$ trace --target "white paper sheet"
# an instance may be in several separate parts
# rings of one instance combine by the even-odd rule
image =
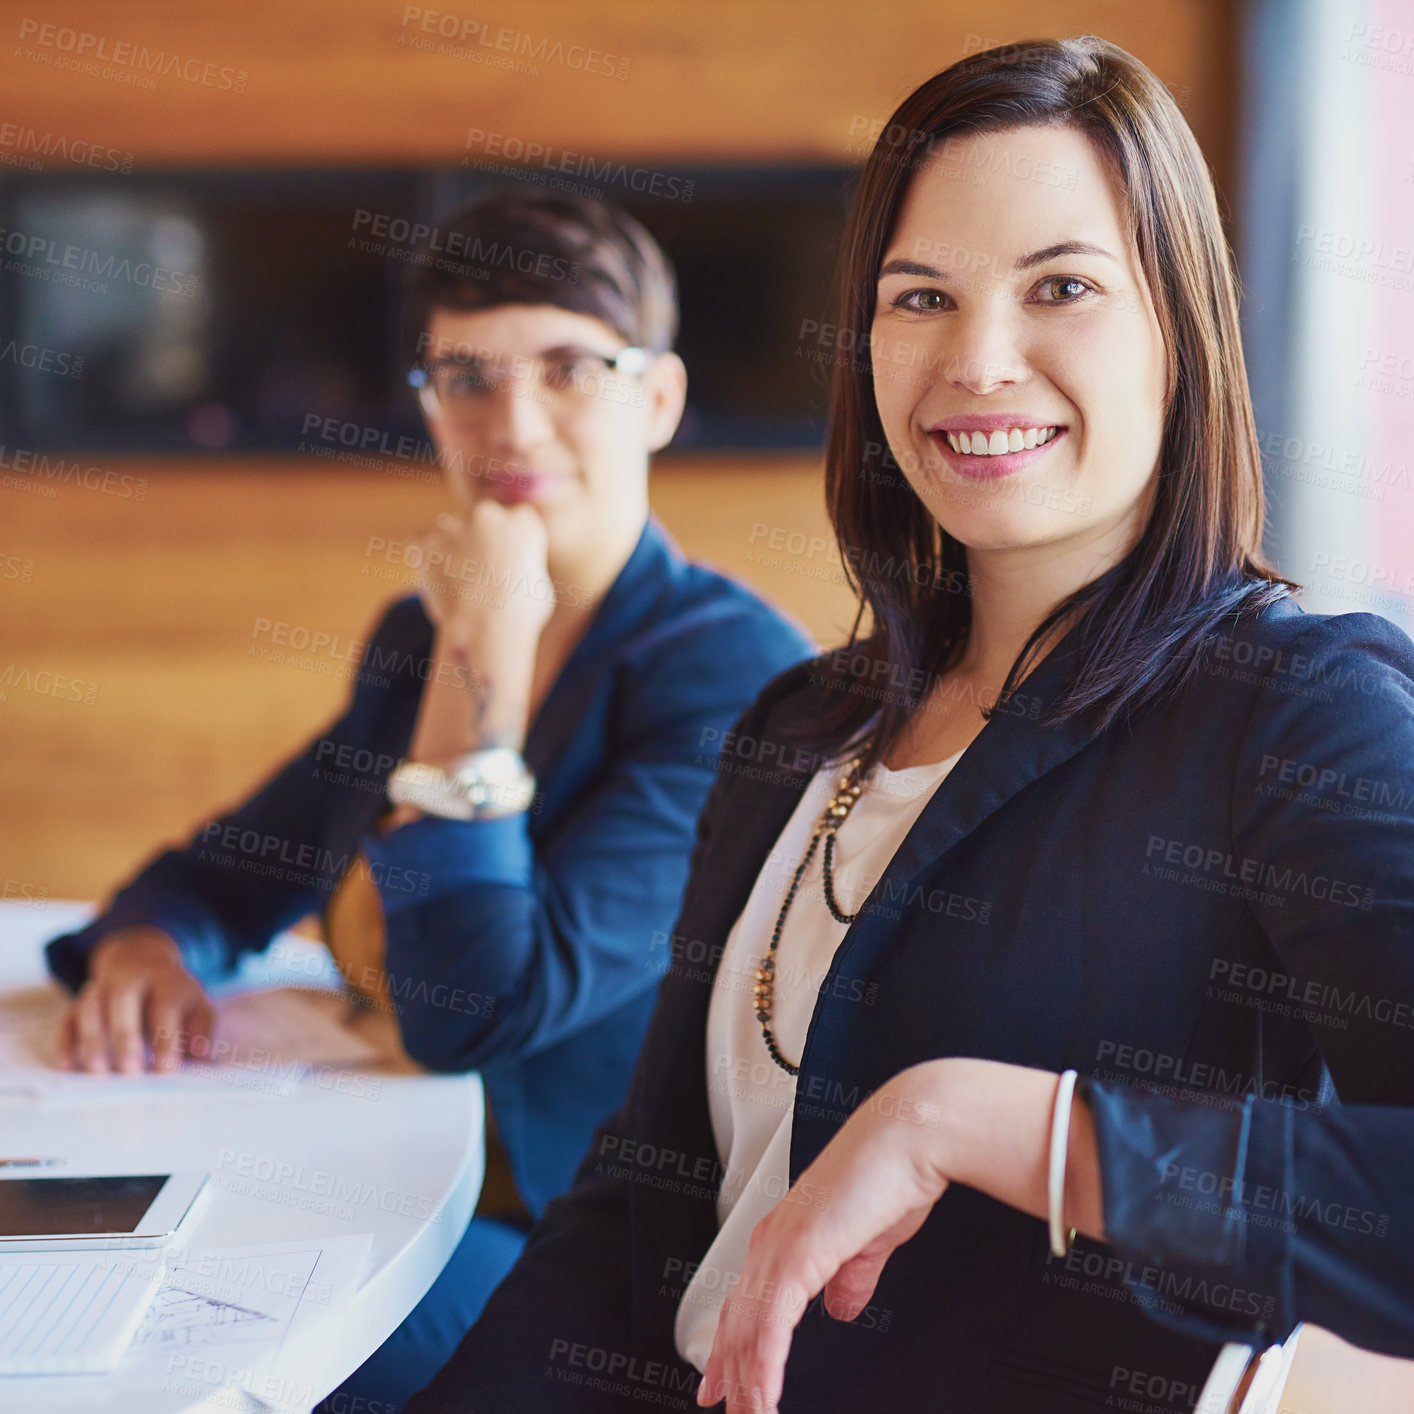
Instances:
[[[168,1252],[167,1273],[117,1372],[161,1375],[164,1389],[196,1399],[230,1389],[244,1389],[271,1409],[303,1414],[323,1395],[304,1386],[283,1357],[286,1345],[344,1311],[361,1281],[373,1238],[370,1233],[314,1241]]]
[[[0,1376],[106,1372],[116,1365],[157,1292],[163,1268],[161,1256],[123,1254],[38,1252],[0,1256]],[[4,1402],[4,1386],[0,1384],[0,1405]]]

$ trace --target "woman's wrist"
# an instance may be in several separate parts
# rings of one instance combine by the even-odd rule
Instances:
[[[976,1068],[989,1064],[953,1056],[922,1063],[901,1074],[897,1080],[913,1111],[927,1113],[925,1154],[932,1169],[942,1181],[972,1186],[969,1175],[976,1174],[983,1120],[978,1103],[986,1093],[976,1082],[986,1074]]]
[[[505,625],[499,625],[492,637],[482,638],[471,647],[453,632],[438,631],[429,675],[406,760],[443,767],[475,750],[493,747],[522,751],[528,726],[528,704],[533,680],[538,639],[505,635]]]
[[[452,612],[437,625],[436,644],[457,661],[500,658],[503,654],[526,655],[533,661],[538,641],[548,619],[541,605],[528,606],[518,601],[494,607],[477,605],[460,612]]]
[[[969,1187],[1044,1220],[1048,1217],[1048,1164],[1058,1073],[974,1058],[947,1057],[914,1066],[897,1077],[897,1084],[915,1111],[936,1115],[937,1124],[926,1126],[925,1160],[941,1180]],[[1064,1212],[1066,1225],[1092,1237],[1103,1238],[1103,1212],[1095,1125],[1087,1105],[1077,1096],[1073,1099],[1065,1175]]]
[[[104,933],[88,952],[88,976],[93,977],[110,964],[124,970],[136,964],[144,966],[171,966],[184,969],[185,964],[178,944],[168,933],[152,925],[130,925]]]

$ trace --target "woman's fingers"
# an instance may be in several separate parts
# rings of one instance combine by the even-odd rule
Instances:
[[[183,1025],[190,1000],[185,988],[172,985],[158,985],[151,993],[148,1009],[148,1023],[153,1055],[153,1070],[170,1071],[178,1068],[187,1045]]]
[[[915,1234],[932,1209],[926,1204],[894,1223],[858,1255],[836,1265],[828,1239],[807,1229],[792,1239],[776,1238],[764,1222],[753,1231],[754,1251],[733,1296],[724,1304],[714,1348],[705,1373],[702,1403],[726,1402],[728,1414],[773,1414],[779,1406],[793,1334],[815,1294],[823,1290],[825,1310],[836,1319],[853,1321],[868,1304],[892,1251]],[[808,1224],[819,1228],[825,1224],[808,1218]]]
[[[66,1066],[95,1075],[109,1072],[140,1073],[145,1067],[144,1005],[149,989],[143,980],[135,978],[118,982],[107,980],[90,981],[71,1005],[62,1023],[61,1048]]]
[[[187,1052],[198,1056],[211,1055],[211,1044],[215,1030],[216,1014],[214,1006],[199,984],[194,984],[197,995],[188,1006],[185,1018],[185,1034],[187,1038]]]
[[[838,1319],[854,1319],[870,1301],[889,1256],[920,1229],[947,1184],[932,1161],[934,1140],[926,1126],[906,1125],[886,1117],[881,1113],[857,1111],[770,1213],[753,1229],[742,1274],[721,1314],[699,1401],[706,1403],[725,1399],[728,1414],[776,1410],[794,1330],[814,1296],[824,1291],[827,1310]]]
[[[65,1012],[61,1022],[58,1056],[60,1068],[75,1070],[78,1066],[77,1035],[75,1021],[75,1006],[72,1002]]]
[[[795,1330],[813,1298],[836,1269],[816,1231],[820,1221],[813,1211],[808,1216],[802,1205],[784,1201],[754,1228],[748,1243],[747,1262],[731,1296],[724,1303],[699,1400],[709,1404],[724,1401],[729,1414],[775,1414],[782,1393],[785,1367]]]
[[[733,1337],[724,1351],[719,1343],[709,1360],[699,1395],[699,1403],[710,1406],[725,1402],[728,1414],[775,1414],[781,1397],[785,1366],[793,1331],[807,1304],[803,1301],[793,1310],[790,1303],[776,1303],[735,1296],[724,1302],[721,1320],[732,1325]]]
[[[856,1256],[844,1262],[824,1288],[824,1307],[829,1314],[838,1320],[853,1321],[867,1307],[875,1292],[884,1267],[894,1251],[913,1236],[927,1219],[932,1207],[924,1206],[909,1213]]]
[[[201,986],[190,974],[180,972],[157,983],[152,990],[148,1007],[148,1028],[153,1050],[153,1068],[159,1070],[173,1070],[179,1067],[185,1054],[209,1055],[216,1011]]]
[[[200,985],[183,964],[177,943],[171,936],[154,927],[138,926],[115,930],[101,939],[90,954],[88,979],[61,1023],[60,1047],[66,1065],[92,1073],[137,1073],[145,1069],[147,1042],[151,1042],[158,1067],[170,1067],[175,1055],[179,1060],[184,1030],[209,1035],[214,1015]]]
[[[104,1009],[101,988],[91,983],[79,995],[70,1010],[74,1040],[75,1067],[89,1073],[106,1073],[109,1068],[108,1056],[104,1026]]]
[[[848,1322],[854,1320],[864,1309],[872,1298],[888,1254],[875,1257],[859,1257],[845,1263],[824,1288],[823,1303],[825,1311],[835,1319]]]
[[[134,980],[110,985],[101,992],[108,1048],[115,1070],[124,1073],[138,1073],[144,1069],[144,1040],[142,1028],[142,1007],[144,988]]]
[[[185,972],[173,972],[170,976],[152,977],[140,975],[90,981],[71,1005],[61,1023],[60,1058],[64,1066],[94,1074],[113,1072],[132,1074],[145,1070],[147,1043],[151,1043],[154,1070],[175,1069],[199,1038],[196,1051],[207,1053],[215,1024],[215,1009],[198,983]]]

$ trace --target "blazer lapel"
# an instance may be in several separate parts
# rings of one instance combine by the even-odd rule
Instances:
[[[910,883],[1025,788],[1081,751],[1097,734],[1094,713],[1079,713],[1054,726],[1041,725],[1064,685],[1076,653],[1073,631],[1030,674],[1009,705],[991,718],[935,792],[881,876],[834,955],[811,1019],[801,1060],[792,1138],[790,1171],[792,1182],[819,1152],[845,1116],[831,1117],[825,1104],[809,1106],[807,1116],[799,1113],[800,1098],[811,1093],[811,1081],[829,1080],[839,1027],[850,1023],[843,1010],[830,1004],[835,977],[843,970],[854,976],[864,975],[873,954],[885,947],[899,919],[897,900],[907,897]]]
[[[1080,713],[1053,727],[1040,724],[1059,695],[1076,655],[1073,632],[1031,673],[1008,705],[991,718],[935,792],[895,855],[865,906],[865,917],[873,911],[871,904],[887,883],[895,888],[889,896],[897,898],[897,885],[911,879],[964,838],[1023,789],[1080,751],[1097,734],[1093,713]]]
[[[540,778],[548,775],[554,763],[565,754],[579,729],[600,679],[609,670],[616,649],[650,621],[680,553],[662,528],[650,516],[631,555],[611,585],[585,631],[547,695],[529,729],[524,752],[529,768]]]

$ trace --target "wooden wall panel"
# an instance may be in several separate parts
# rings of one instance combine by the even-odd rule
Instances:
[[[136,165],[283,163],[457,163],[465,156],[471,127],[545,145],[557,161],[583,153],[655,164],[669,172],[688,162],[841,160],[860,156],[859,133],[874,119],[883,120],[909,88],[971,50],[1036,36],[1097,32],[1132,50],[1171,86],[1224,180],[1229,175],[1234,93],[1233,4],[1226,0],[896,0],[860,6],[855,0],[714,0],[709,7],[644,0],[528,0],[495,6],[463,0],[247,0],[237,5],[170,0],[4,0],[0,8],[0,122],[131,151]]]
[[[440,487],[371,472],[311,469],[306,461],[252,461],[223,465],[130,463],[104,458],[103,469],[128,477],[143,499],[52,481],[53,498],[18,488],[23,478],[0,475],[0,800],[0,875],[38,895],[85,898],[100,895],[140,859],[249,786],[337,712],[357,664],[348,661],[386,601],[408,589],[381,557],[367,553],[370,536],[409,540],[445,506]],[[836,558],[820,548],[828,536],[817,465],[808,457],[758,462],[681,459],[654,471],[653,506],[687,552],[758,588],[825,642],[841,638],[853,615]],[[321,634],[327,643],[315,654],[280,642]]]

